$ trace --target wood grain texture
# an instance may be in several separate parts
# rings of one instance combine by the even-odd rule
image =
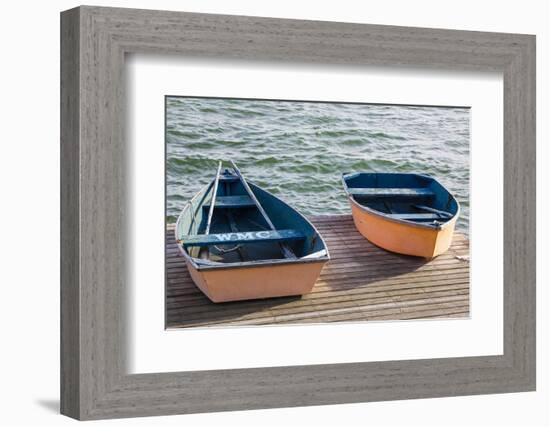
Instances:
[[[62,261],[60,267],[61,276],[60,313],[61,317],[60,356],[60,372],[61,412],[76,418],[80,412],[80,388],[79,377],[80,371],[79,340],[80,306],[78,302],[80,298],[79,279],[79,163],[79,103],[80,89],[78,75],[80,67],[79,60],[79,14],[77,9],[66,12],[61,21],[61,76],[62,100],[60,114],[62,126],[61,130],[60,164],[64,166],[61,175],[61,239],[60,244]]]
[[[63,413],[79,419],[92,419],[266,408],[532,390],[535,383],[535,36],[430,29],[108,8],[82,7],[62,13],[61,157],[62,263],[61,396]],[[497,356],[363,363],[129,375],[126,368],[126,341],[125,302],[131,271],[126,255],[131,239],[125,228],[128,166],[126,159],[124,57],[133,53],[170,54],[226,60],[290,61],[297,67],[305,63],[352,67],[382,65],[459,70],[500,70],[504,76],[504,213],[504,355]]]
[[[194,284],[185,265],[185,261],[178,251],[174,235],[174,224],[168,225],[166,237],[166,328],[281,324],[291,324],[385,320],[396,320],[468,316],[470,295],[469,242],[463,234],[456,233],[451,247],[447,253],[431,261],[391,253],[378,248],[361,236],[355,227],[351,215],[328,215],[309,218],[328,244],[331,259],[322,272],[311,293],[300,297],[288,297],[217,304],[211,302]]]

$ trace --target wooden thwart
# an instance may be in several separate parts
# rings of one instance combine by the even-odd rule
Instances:
[[[422,205],[413,205],[413,207],[424,211],[433,213],[439,215],[439,216],[447,219],[452,217],[453,215],[448,212],[431,207]]]
[[[182,237],[182,243],[184,247],[197,246],[201,247],[214,245],[233,244],[247,243],[268,242],[280,242],[304,239],[305,235],[299,231],[290,229],[288,230],[273,230],[251,231],[226,233],[203,235],[188,235]]]
[[[288,297],[214,304],[195,286],[189,275],[183,259],[177,252],[173,234],[173,225],[169,227],[167,235],[167,261],[166,316],[168,328],[280,324],[288,324],[385,320],[400,320],[423,318],[467,317],[469,313],[469,263],[463,260],[463,256],[469,254],[469,242],[463,234],[455,233],[452,246],[447,252],[431,261],[391,253],[378,248],[370,243],[357,232],[350,215],[322,216],[310,218],[313,224],[321,231],[331,253],[331,260],[325,267],[312,292],[301,297]],[[285,233],[293,230],[278,230]],[[288,236],[299,236],[291,232]]]
[[[228,209],[235,208],[254,207],[255,205],[254,201],[248,196],[244,195],[238,195],[236,196],[219,196],[216,198],[215,207],[218,208],[223,208]],[[211,204],[207,204],[203,205],[203,209],[210,209]]]
[[[431,189],[427,188],[348,188],[348,193],[353,196],[364,198],[394,198],[398,197],[409,198],[431,197],[435,195]]]

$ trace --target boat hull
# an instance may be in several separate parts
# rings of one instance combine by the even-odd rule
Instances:
[[[364,237],[374,244],[386,250],[402,254],[422,257],[430,259],[442,254],[450,247],[457,218],[456,214],[440,228],[430,228],[419,225],[407,223],[403,221],[395,221],[375,213],[357,203],[350,198],[350,203],[354,222],[357,229]]]
[[[212,200],[208,193],[212,185],[206,186],[184,207],[176,223],[174,236],[192,279],[198,288],[213,302],[220,302],[303,295],[311,291],[324,265],[330,259],[327,247],[322,237],[308,219],[280,199],[252,183],[248,183],[254,195],[272,222],[272,227],[261,223],[260,211],[247,201],[243,189],[238,186],[239,181],[231,180],[232,175],[225,173],[225,182],[217,190],[217,209],[213,213],[211,235],[217,236],[216,245],[210,240],[205,243],[206,201]],[[270,228],[279,232],[273,241],[261,241],[268,238]],[[199,244],[208,250],[199,249]],[[236,206],[235,201],[243,204]],[[293,233],[298,238],[291,238]],[[228,239],[233,239],[231,244]]]
[[[187,266],[190,274],[195,284],[211,301],[216,303],[243,300],[302,295],[310,293],[326,261],[295,263],[284,263],[260,266],[232,267],[220,269],[197,269],[193,263],[187,260]]]

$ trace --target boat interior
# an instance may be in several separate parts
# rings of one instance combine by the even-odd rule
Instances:
[[[243,184],[244,178],[235,172],[226,169],[223,173],[219,173],[215,180],[193,198],[178,221],[178,236],[189,255],[195,258],[212,263],[240,263],[252,261],[289,259],[295,260],[317,254],[321,256],[326,247],[310,223],[293,209],[271,194],[250,183]],[[215,190],[215,198],[211,197]]]
[[[456,200],[442,185],[432,178],[428,176],[413,174],[379,173],[354,173],[343,175],[343,181],[347,192],[360,205],[376,211],[389,218],[434,227],[439,227],[454,217],[458,211],[459,206]]]

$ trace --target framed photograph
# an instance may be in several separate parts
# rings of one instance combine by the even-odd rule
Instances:
[[[166,96],[166,218],[167,222],[166,319],[168,328],[234,325],[261,325],[461,317],[469,315],[469,184],[470,108],[299,101]],[[449,191],[432,177],[439,176],[450,186]],[[248,181],[239,179],[244,173],[252,180],[248,196]],[[220,164],[214,159],[231,159]],[[278,232],[270,230],[270,221]]]
[[[61,216],[61,413],[79,419],[116,418],[535,390],[535,36],[527,35],[458,31],[84,6],[61,13]]]

